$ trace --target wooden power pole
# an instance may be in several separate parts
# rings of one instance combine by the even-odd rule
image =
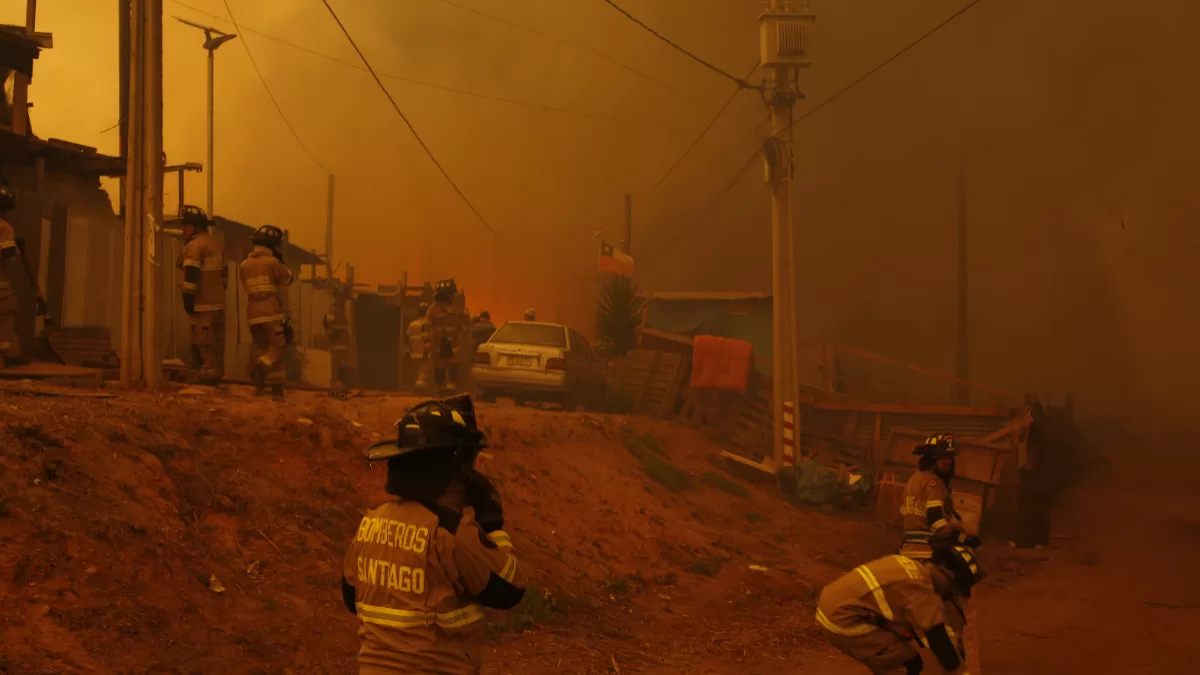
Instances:
[[[970,379],[969,324],[969,266],[967,188],[967,166],[965,146],[960,150],[958,166],[958,243],[957,309],[956,379],[964,382]],[[959,383],[956,388],[956,403],[965,406],[970,404],[970,389],[967,385]]]
[[[625,198],[625,221],[623,249],[626,254],[632,256],[632,196],[626,193]]]
[[[158,387],[162,381],[161,351],[159,342],[162,272],[161,232],[163,216],[162,57],[162,0],[131,0],[129,37],[129,135],[126,169],[126,193],[123,315],[121,378],[125,385],[143,383],[148,387]]]

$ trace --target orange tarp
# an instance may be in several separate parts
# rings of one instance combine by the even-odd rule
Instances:
[[[693,341],[692,369],[690,385],[693,389],[739,393],[745,393],[748,387],[752,364],[753,345],[748,341],[709,336],[696,336]]]

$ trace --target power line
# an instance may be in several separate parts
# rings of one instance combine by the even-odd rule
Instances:
[[[891,56],[831,96],[809,110],[792,122],[788,129],[792,128],[873,75],[950,23],[978,4],[982,0],[971,0],[969,3]],[[700,222],[707,222],[723,200],[737,185],[753,162],[762,152],[761,146],[741,167],[722,191],[700,213]],[[683,226],[678,233],[667,240],[668,245],[691,230]],[[743,138],[748,138],[759,130],[768,121],[764,120]]]
[[[684,99],[690,101],[691,99],[659,80],[592,47],[545,32],[459,3],[452,0],[439,0],[444,4],[484,17],[576,49],[586,51],[606,60],[660,88]]]
[[[538,103],[533,103],[456,88],[380,71],[380,76],[416,85],[444,91],[536,109],[543,111],[609,121],[628,125],[648,124],[673,128],[677,126],[656,121],[652,122],[635,120],[601,114],[574,110]],[[349,61],[291,42],[279,37],[244,25],[239,25],[239,31],[254,34],[277,43],[366,73],[367,69],[360,64]],[[228,19],[208,12],[177,0],[172,0],[178,5],[189,10],[231,24]]]
[[[675,171],[686,158],[698,145],[721,117],[737,96],[743,89],[739,85],[731,94],[714,116],[682,154],[646,193],[652,192],[665,182],[670,175]],[[752,76],[759,66],[757,59],[754,65],[747,74],[746,78]]]
[[[279,115],[298,144],[316,165],[324,172],[328,174],[330,172],[305,144],[287,117],[258,66],[247,43],[244,39],[239,41],[245,50],[248,57],[265,90]],[[225,6],[231,22],[237,30],[241,30],[230,7],[228,0],[223,0]]]
[[[463,201],[490,233],[499,241],[506,241],[487,221],[466,196],[437,159],[421,137],[407,117],[402,111],[344,25],[330,4],[328,0],[321,0],[341,30],[397,113],[407,126],[414,137],[431,160]]]
[[[787,128],[794,128],[797,124],[826,106],[864,81],[903,55],[977,5],[982,0],[971,0],[969,3],[898,51],[890,57],[855,80],[795,120]]]
[[[737,83],[740,88],[757,88],[744,79],[734,76],[685,49],[646,24],[621,7],[613,0],[602,0],[630,20],[680,52],[717,73]]]

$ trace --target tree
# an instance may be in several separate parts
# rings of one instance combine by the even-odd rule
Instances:
[[[602,278],[597,303],[597,345],[601,353],[609,357],[623,356],[636,347],[637,330],[641,323],[645,302],[639,293],[638,287],[631,277],[623,275],[613,275]]]

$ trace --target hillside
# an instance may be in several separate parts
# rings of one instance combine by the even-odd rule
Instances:
[[[411,400],[379,397],[339,401],[314,394],[296,394],[285,403],[264,402],[237,388],[181,394],[121,393],[111,398],[56,398],[0,394],[0,615],[3,619],[1,673],[354,673],[355,619],[343,609],[338,592],[341,556],[362,510],[384,500],[382,466],[369,469],[359,454],[375,438],[393,433],[391,425]],[[482,466],[500,485],[517,550],[538,583],[516,613],[496,616],[488,672],[556,673],[631,672],[768,672],[810,645],[812,589],[840,570],[886,549],[894,537],[871,523],[793,507],[755,486],[728,480],[707,459],[719,450],[702,436],[671,423],[483,405],[479,417],[494,442]]]

